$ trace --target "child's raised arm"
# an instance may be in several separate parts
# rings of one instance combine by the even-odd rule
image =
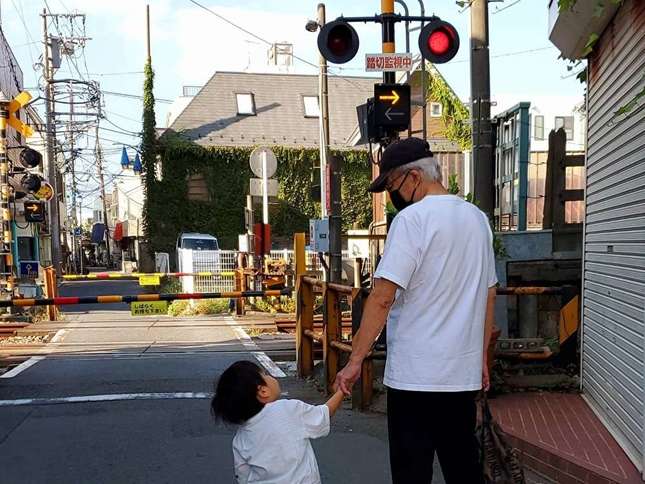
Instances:
[[[326,403],[329,410],[330,417],[333,416],[340,407],[342,403],[344,396],[343,392],[339,388],[335,393]]]

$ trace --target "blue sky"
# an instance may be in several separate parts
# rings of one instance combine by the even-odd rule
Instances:
[[[103,90],[140,95],[143,81],[142,69],[145,59],[145,4],[150,3],[152,22],[152,58],[156,74],[155,91],[156,98],[172,100],[180,94],[183,85],[203,85],[216,70],[261,70],[267,46],[241,32],[186,0],[47,0],[50,10],[59,14],[77,10],[87,14],[86,34],[91,37],[85,50],[87,73],[83,62],[80,68],[85,75],[99,81]],[[493,97],[513,95],[530,100],[531,96],[558,95],[582,96],[583,86],[569,74],[563,61],[557,60],[558,52],[548,41],[547,0],[506,0],[502,3],[490,3],[491,88]],[[285,41],[294,43],[295,55],[317,64],[316,35],[304,30],[306,19],[315,17],[317,1],[303,0],[197,0],[210,8],[270,42]],[[2,27],[24,72],[26,87],[36,87],[39,77],[32,67],[42,50],[42,21],[39,15],[45,0],[2,0]],[[426,1],[426,14],[435,14],[454,24],[461,36],[461,48],[455,60],[438,67],[449,83],[462,99],[467,100],[469,95],[469,10],[462,12],[453,0]],[[106,116],[113,124],[102,122],[103,127],[136,132],[140,130],[141,100],[105,95]],[[361,43],[359,53],[351,63],[331,70],[333,74],[363,75],[364,54],[380,51],[380,29],[374,23],[357,27]],[[340,15],[372,15],[381,7],[378,0],[348,2],[339,0],[326,1],[328,21]],[[102,130],[103,147],[108,149],[108,171],[116,173],[119,167],[118,142],[136,145],[138,137],[106,131]],[[159,102],[157,106],[158,125],[164,127],[168,104]],[[316,74],[315,67],[296,61],[296,72]],[[397,32],[397,51],[405,50],[402,23]],[[418,14],[418,0],[406,0],[413,14]],[[417,33],[412,33],[411,44],[413,52],[417,52]],[[56,76],[63,77],[69,74],[65,66]]]

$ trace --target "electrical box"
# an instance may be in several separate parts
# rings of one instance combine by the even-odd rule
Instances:
[[[323,219],[310,219],[310,245],[312,251],[316,252],[329,253],[329,218]]]

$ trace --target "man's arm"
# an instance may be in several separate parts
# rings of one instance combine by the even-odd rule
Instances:
[[[359,330],[352,338],[352,352],[346,367],[337,374],[334,386],[341,389],[343,393],[350,395],[353,384],[360,377],[362,362],[369,353],[374,342],[386,324],[387,317],[396,295],[397,285],[387,279],[377,278],[374,282],[373,288],[365,304]]]
[[[487,303],[484,330],[483,363],[483,387],[484,391],[488,391],[490,387],[490,384],[488,368],[488,350],[491,340],[494,323],[494,315],[496,295],[496,287],[492,287],[488,289]]]

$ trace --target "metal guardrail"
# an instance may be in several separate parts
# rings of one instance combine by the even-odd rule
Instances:
[[[314,344],[322,345],[324,373],[327,390],[331,392],[337,373],[340,369],[342,355],[352,353],[351,341],[342,340],[342,321],[340,303],[342,297],[346,298],[352,309],[352,335],[358,331],[362,317],[363,307],[368,291],[363,289],[325,282],[307,275],[300,275],[297,280],[296,293],[296,338],[297,368],[299,377],[307,377],[313,375],[314,361]],[[353,408],[365,409],[372,402],[373,360],[386,358],[386,351],[372,350],[364,361],[360,379],[355,383],[352,398]],[[497,287],[497,294],[511,296],[544,295],[557,295],[566,296],[573,288],[565,286],[561,287]],[[314,317],[315,295],[322,293],[324,313],[321,332],[314,331]],[[570,331],[577,329],[576,323],[567,330]],[[569,310],[571,315],[575,315],[575,307]],[[565,311],[566,306],[561,310]]]
[[[142,302],[165,301],[200,299],[228,299],[248,297],[273,297],[277,296],[290,295],[292,291],[291,287],[279,290],[253,291],[241,291],[198,293],[158,294],[120,295],[112,295],[81,297],[28,298],[15,298],[8,300],[0,300],[0,307],[56,306],[67,305],[101,304]]]
[[[109,280],[113,279],[130,280],[136,280],[142,277],[203,277],[226,276],[234,276],[236,271],[225,271],[223,272],[185,272],[163,273],[98,273],[83,275],[64,275],[62,279],[67,280],[81,281],[84,280]]]

